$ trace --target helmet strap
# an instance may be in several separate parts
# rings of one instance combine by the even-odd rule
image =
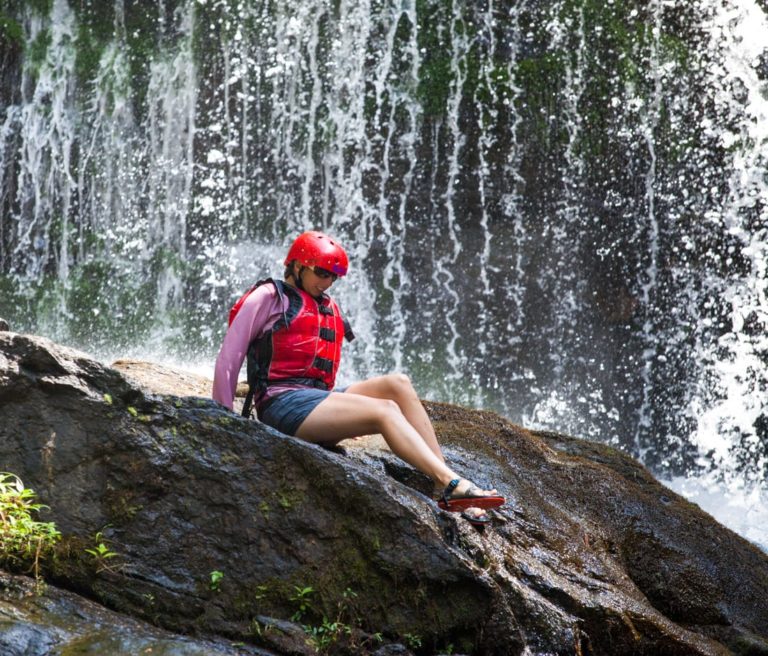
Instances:
[[[294,279],[296,282],[297,287],[303,291],[305,291],[303,286],[302,277],[301,279],[302,273],[306,268],[304,265],[300,265],[300,267],[298,273],[294,275]]]
[[[303,290],[303,287],[301,279],[301,270],[304,268],[303,265],[299,265],[299,271],[297,274],[296,269],[297,261],[293,260],[290,264],[286,269],[284,278],[288,280],[289,278],[293,280],[294,285],[298,288]]]

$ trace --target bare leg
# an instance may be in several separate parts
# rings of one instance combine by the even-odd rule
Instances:
[[[362,434],[381,433],[391,450],[399,457],[434,480],[439,487],[446,487],[451,480],[461,478],[446,465],[443,459],[435,454],[416,430],[407,420],[397,404],[391,400],[378,399],[348,392],[331,394],[313,410],[300,426],[296,436],[311,442],[322,443],[332,443]],[[472,483],[463,478],[455,492],[460,494],[467,490]],[[488,495],[494,491],[483,491]]]
[[[444,463],[444,458],[436,437],[433,427],[425,410],[408,376],[404,374],[392,374],[350,384],[346,393],[358,394],[379,399],[388,399],[393,401],[397,404],[408,423],[415,429],[435,455]]]

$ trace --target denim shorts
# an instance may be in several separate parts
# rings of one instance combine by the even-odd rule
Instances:
[[[265,407],[258,409],[258,416],[259,420],[285,434],[295,436],[297,431],[303,422],[316,407],[332,393],[344,392],[346,387],[333,389],[334,392],[312,388],[303,388],[284,392],[266,402]]]

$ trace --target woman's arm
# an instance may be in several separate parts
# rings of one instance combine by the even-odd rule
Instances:
[[[215,365],[212,395],[213,399],[232,410],[239,373],[251,342],[265,334],[271,328],[284,311],[283,304],[273,284],[269,283],[258,287],[248,296],[229,327],[225,336]]]

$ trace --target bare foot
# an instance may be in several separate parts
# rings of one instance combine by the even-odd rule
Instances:
[[[461,479],[458,485],[451,494],[450,496],[462,497],[471,496],[469,497],[478,496],[488,496],[497,495],[498,492],[495,488],[488,490],[481,489],[475,485],[470,481],[466,479]]]
[[[461,517],[467,520],[468,522],[477,527],[481,527],[485,525],[490,524],[491,520],[487,513],[483,509],[475,507],[468,507],[461,513]]]

